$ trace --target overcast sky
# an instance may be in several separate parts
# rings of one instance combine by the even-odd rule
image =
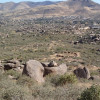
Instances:
[[[41,1],[67,1],[65,0],[0,0],[0,3],[8,2],[12,1],[15,2],[28,1],[38,2]],[[98,3],[100,3],[100,0],[92,0]]]

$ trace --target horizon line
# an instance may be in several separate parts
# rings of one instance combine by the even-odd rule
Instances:
[[[19,2],[15,1],[10,1],[4,2],[0,2],[0,4],[8,3],[13,2],[11,3],[15,3],[28,2],[35,2],[33,3],[38,2],[60,2],[69,1],[67,0],[54,0],[56,1],[52,0],[48,0],[36,1],[26,0],[28,1],[24,0],[22,1],[17,1]],[[98,4],[100,4],[100,3],[93,0],[90,1],[97,3]]]

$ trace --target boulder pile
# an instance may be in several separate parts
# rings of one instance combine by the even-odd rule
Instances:
[[[5,62],[4,66],[4,70],[10,70],[11,69],[22,72],[24,67],[24,65],[21,65],[20,61],[19,61],[15,59],[13,60],[9,60]]]
[[[62,75],[68,72],[68,66],[65,65],[67,64],[62,64],[58,65],[55,61],[47,62],[42,62],[42,63],[36,60],[30,60],[26,62],[26,63],[22,65],[20,61],[15,59],[14,60],[10,60],[6,61],[2,66],[1,60],[0,63],[0,69],[3,69],[4,71],[13,69],[14,70],[22,73],[22,75],[26,75],[33,79],[39,83],[41,83],[45,82],[45,76],[50,74],[57,75]],[[88,68],[86,67],[82,68],[77,68],[72,72],[79,78],[91,79],[90,72]]]

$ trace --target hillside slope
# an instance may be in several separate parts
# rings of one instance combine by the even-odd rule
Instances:
[[[0,10],[3,16],[8,16],[6,17],[17,19],[21,19],[26,18],[24,19],[31,18],[39,18],[44,16],[46,17],[50,17],[57,16],[55,17],[68,16],[80,16],[84,17],[99,18],[100,12],[100,5],[90,0],[67,0],[69,1],[61,2],[52,2],[48,1],[44,2],[37,2],[39,3],[35,2],[36,3],[32,2],[25,2],[17,3],[17,4],[12,2],[3,4],[0,5]],[[9,5],[11,6],[6,6]]]

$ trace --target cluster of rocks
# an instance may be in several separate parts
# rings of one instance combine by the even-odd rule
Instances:
[[[5,70],[9,70],[12,69],[18,71],[19,71],[24,75],[26,75],[34,79],[39,83],[45,82],[45,76],[49,74],[57,75],[61,75],[65,74],[68,70],[67,71],[68,67],[67,68],[66,64],[63,64],[59,65],[54,61],[42,63],[38,62],[40,61],[34,60],[30,60],[25,63],[27,64],[21,65],[20,61],[16,60],[8,60],[10,61],[6,61],[6,65],[5,63],[3,68],[1,63],[0,61],[0,68],[2,68]],[[90,76],[90,72],[88,68],[84,67],[85,68],[78,68],[73,71],[73,72],[77,77],[82,78],[90,79],[91,78]]]
[[[86,35],[82,37],[81,36],[79,40],[74,42],[74,44],[75,44],[82,43],[80,44],[87,43],[93,43],[91,44],[95,43],[93,44],[100,43],[100,35],[98,34],[88,34],[90,35]]]
[[[42,83],[40,82],[44,82],[44,77],[49,74],[52,74],[57,75],[57,74],[61,75],[66,73],[67,72],[67,68],[66,64],[62,64],[58,66],[57,67],[57,63],[53,61],[49,63],[41,63],[38,61],[34,60],[30,60],[28,61],[27,61],[23,70],[23,74],[25,74],[31,77],[32,78],[34,78],[37,82]]]
[[[13,60],[9,60],[5,62],[7,64],[4,64],[4,70],[10,70],[11,69],[22,72],[24,67],[24,65],[21,65],[20,61],[19,61],[15,59]]]

